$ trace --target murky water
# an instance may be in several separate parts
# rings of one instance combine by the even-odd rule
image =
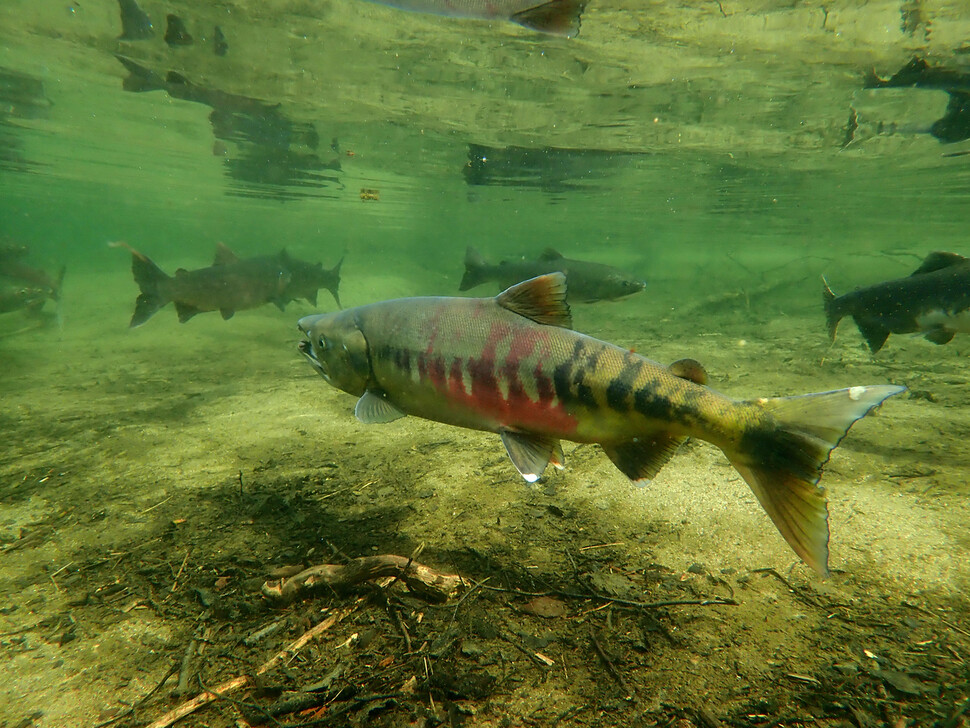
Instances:
[[[849,319],[830,346],[822,309],[820,274],[838,293],[911,273],[932,250],[970,254],[970,7],[927,0],[857,2],[590,2],[577,39],[544,36],[508,23],[448,19],[349,0],[141,2],[154,24],[153,38],[122,41],[118,2],[0,2],[0,238],[29,248],[26,261],[53,276],[66,267],[62,295],[39,315],[0,313],[2,580],[5,660],[20,677],[4,692],[0,719],[68,726],[72,699],[88,725],[151,690],[168,665],[131,676],[145,655],[120,649],[130,628],[152,654],[171,655],[193,631],[127,577],[100,573],[105,560],[165,533],[201,503],[248,481],[290,494],[312,482],[363,498],[343,506],[367,510],[370,484],[411,510],[395,528],[370,524],[369,540],[349,526],[336,547],[353,557],[434,540],[442,564],[462,563],[463,548],[548,575],[577,568],[554,556],[582,539],[623,542],[614,565],[631,573],[647,562],[680,574],[699,561],[722,581],[756,567],[784,570],[795,561],[741,483],[721,500],[732,474],[713,449],[682,453],[664,470],[666,492],[634,491],[592,447],[567,452],[570,468],[545,491],[522,491],[497,439],[423,423],[364,429],[352,419],[353,402],[314,376],[296,350],[298,317],[336,308],[330,296],[241,311],[227,321],[212,311],[181,325],[169,305],[140,328],[127,329],[137,293],[124,240],[169,272],[209,266],[220,241],[244,258],[280,251],[329,268],[344,259],[340,292],[344,307],[402,296],[457,295],[467,245],[493,261],[555,248],[567,256],[610,264],[648,282],[647,290],[620,301],[574,306],[576,328],[665,362],[688,356],[704,361],[714,387],[738,397],[799,393],[860,384],[904,383],[916,396],[896,398],[850,433],[827,472],[837,576],[817,594],[858,605],[872,589],[886,609],[871,619],[903,624],[906,600],[941,619],[909,642],[879,635],[890,667],[938,688],[908,692],[889,680],[895,715],[864,704],[877,718],[948,715],[967,673],[946,655],[967,655],[966,629],[946,630],[967,616],[970,401],[963,334],[944,346],[896,334],[874,358]],[[862,651],[871,632],[828,636],[820,659],[797,619],[799,591],[780,590],[787,672],[825,683],[824,670],[852,658],[878,683]],[[199,526],[194,553],[257,550],[262,561],[287,558],[286,537],[266,526],[259,547],[248,543],[231,508]],[[864,88],[868,72],[888,80],[915,57],[950,72],[950,88]],[[75,592],[93,595],[113,578],[134,601],[90,615]],[[552,503],[568,503],[581,529],[519,522]],[[779,712],[740,703],[734,687],[711,687],[729,717]],[[724,616],[723,633],[772,618],[759,593],[757,607]],[[164,40],[167,13],[181,17],[195,42],[172,46]],[[595,673],[586,687],[570,684],[575,705],[597,703]],[[744,674],[756,693],[772,681],[773,664]],[[778,646],[762,634],[742,649],[744,660]],[[706,684],[687,669],[677,689],[703,696]],[[203,572],[175,539],[169,560]],[[932,666],[903,656],[938,646]],[[826,703],[824,720],[851,719]],[[508,707],[513,723],[534,708]],[[228,46],[216,54],[216,25]]]

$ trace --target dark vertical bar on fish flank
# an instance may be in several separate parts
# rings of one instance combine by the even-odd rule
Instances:
[[[447,377],[445,365],[443,356],[438,355],[430,356],[427,368],[428,376],[433,384],[441,391],[447,389]]]
[[[574,377],[577,383],[577,396],[581,404],[591,409],[601,406],[595,396],[595,391],[590,383],[594,378],[600,359],[604,352],[602,347],[595,348],[584,346],[584,355]]]
[[[541,366],[541,361],[536,367],[533,374],[540,403],[547,405],[551,403],[555,397],[556,393],[552,379],[543,372]]]
[[[612,378],[606,389],[606,401],[608,406],[619,412],[628,412],[633,405],[633,394],[635,385],[640,378],[643,367],[643,363],[639,361],[630,361],[623,368],[618,375]]]
[[[590,374],[595,370],[601,351],[591,352],[583,340],[577,340],[571,353],[564,362],[558,365],[553,372],[553,383],[556,395],[561,402],[575,402],[592,410],[598,406],[593,389],[590,385]]]
[[[449,392],[456,397],[466,395],[464,384],[463,362],[460,358],[456,357],[452,361],[449,370],[447,379]]]
[[[522,362],[533,354],[538,342],[532,330],[515,332],[509,342],[509,351],[505,358],[504,362],[499,362],[497,356],[495,362],[498,378],[506,384],[507,393],[504,399],[507,405],[514,407],[528,406],[532,403],[526,393],[522,370]]]

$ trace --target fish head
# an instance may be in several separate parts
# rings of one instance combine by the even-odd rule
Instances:
[[[604,298],[620,298],[640,292],[646,287],[645,281],[631,278],[619,273],[612,273],[604,280]]]
[[[372,376],[367,342],[357,322],[356,311],[349,309],[341,312],[308,316],[299,320],[298,327],[306,338],[299,343],[300,350],[315,369],[330,385],[356,396],[363,395]]]

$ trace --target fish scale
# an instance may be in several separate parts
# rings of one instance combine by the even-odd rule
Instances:
[[[704,371],[690,359],[668,368],[621,347],[572,331],[563,273],[552,273],[513,286],[494,298],[412,298],[380,302],[335,313],[302,318],[298,324],[306,337],[299,347],[313,367],[332,385],[359,398],[354,412],[363,423],[386,423],[407,415],[499,434],[514,466],[527,481],[536,481],[549,463],[563,465],[560,439],[599,444],[619,470],[635,481],[653,478],[689,435],[718,446],[747,482],[783,537],[806,563],[824,576],[828,571],[828,522],[824,489],[818,485],[823,465],[852,424],[886,399],[906,389],[897,385],[865,386],[792,397],[735,400],[706,387]]]

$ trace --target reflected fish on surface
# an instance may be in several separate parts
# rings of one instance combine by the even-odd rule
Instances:
[[[166,31],[164,37],[165,42],[171,47],[184,46],[188,46],[194,44],[194,39],[188,31],[184,22],[179,16],[169,13],[166,19]]]
[[[154,36],[153,26],[149,17],[139,6],[135,0],[119,0],[122,32],[118,39],[131,41],[148,39]]]
[[[927,256],[917,270],[907,277],[883,282],[839,296],[835,296],[823,277],[824,308],[830,337],[835,340],[838,324],[846,316],[851,316],[865,339],[872,353],[878,353],[890,334],[919,333],[934,344],[946,344],[958,333],[970,333],[970,259],[950,252],[934,252]]]
[[[863,84],[864,89],[895,88],[905,88],[910,87],[945,91],[950,97],[944,116],[932,123],[928,132],[942,143],[954,143],[970,138],[970,71],[939,66],[932,66],[923,59],[915,57],[888,79],[882,79],[872,70],[867,74]]]
[[[488,20],[496,19],[507,20],[536,31],[573,38],[579,33],[581,16],[586,4],[585,0],[378,0],[371,1],[409,11],[454,17]]]
[[[292,258],[283,250],[278,255],[240,259],[226,246],[220,243],[212,266],[195,270],[178,269],[174,276],[169,276],[147,257],[127,244],[120,242],[110,245],[125,248],[132,253],[132,272],[140,290],[129,327],[138,327],[168,303],[174,303],[180,322],[184,323],[199,313],[218,310],[224,319],[230,319],[236,311],[251,309],[271,302],[284,311],[287,302],[303,297],[315,305],[318,287],[326,287],[337,298],[340,264],[330,271],[324,270],[321,264],[312,265]]]
[[[618,346],[572,331],[564,275],[555,272],[515,285],[494,298],[427,297],[393,300],[300,319],[301,352],[329,384],[359,398],[354,413],[364,423],[387,423],[408,414],[443,423],[499,434],[516,469],[528,482],[535,482],[550,463],[562,468],[564,459],[560,440],[600,444],[617,468],[634,481],[652,479],[688,436],[705,440],[720,448],[749,485],[789,545],[814,571],[828,573],[828,528],[825,492],[818,484],[824,463],[853,423],[889,397],[905,390],[900,386],[864,386],[794,397],[735,400],[704,387],[704,371],[691,359],[668,368]]]
[[[561,272],[566,275],[569,301],[575,302],[590,302],[616,299],[639,292],[645,288],[646,282],[634,278],[613,267],[599,263],[565,258],[556,250],[548,248],[535,260],[523,258],[502,261],[494,265],[487,262],[475,248],[469,246],[466,251],[465,262],[465,272],[459,287],[459,291],[465,291],[487,282],[494,281],[503,289],[516,283],[548,273]]]

